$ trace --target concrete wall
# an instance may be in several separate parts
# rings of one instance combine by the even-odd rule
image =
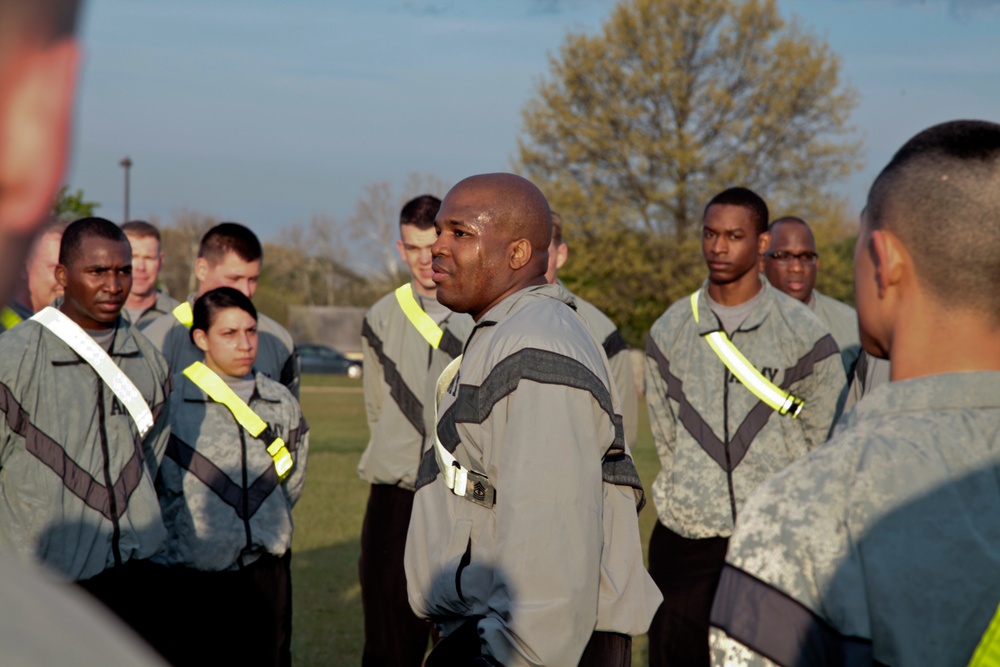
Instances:
[[[289,330],[296,343],[316,343],[330,346],[353,358],[361,358],[361,349],[360,338],[362,325],[366,308],[360,307],[350,307],[290,306],[288,310],[289,314]]]

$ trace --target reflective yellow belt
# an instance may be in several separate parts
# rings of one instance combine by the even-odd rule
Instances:
[[[973,655],[969,663],[969,667],[996,667],[1000,666],[1000,606],[994,615],[988,627],[981,638]]]
[[[0,312],[0,324],[7,330],[12,329],[23,321],[21,317],[12,309],[9,307],[4,307]]]
[[[406,316],[421,335],[433,348],[437,349],[443,336],[443,331],[433,319],[420,306],[413,294],[411,285],[408,283],[396,289],[395,294],[398,303]]]
[[[188,329],[192,328],[193,320],[193,312],[190,304],[187,301],[183,302],[173,309],[172,313],[178,321]]]
[[[733,375],[737,377],[743,385],[762,401],[782,415],[789,415],[796,419],[805,404],[803,400],[783,390],[764,377],[744,356],[723,331],[715,331],[706,336],[707,341],[712,349]],[[701,290],[691,295],[691,305],[695,322],[699,324],[698,299]]]
[[[259,437],[268,427],[267,423],[256,414],[217,374],[201,362],[195,361],[182,372],[187,377],[214,400],[228,408],[238,422],[255,438]],[[268,454],[272,457],[279,480],[283,481],[289,475],[294,463],[293,459],[282,438],[278,437],[267,448]]]

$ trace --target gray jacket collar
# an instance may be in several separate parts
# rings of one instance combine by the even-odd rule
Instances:
[[[140,350],[134,338],[132,324],[120,314],[116,321],[116,329],[109,356],[119,357],[139,356]],[[66,343],[60,340],[59,345],[50,351],[50,356],[53,362],[58,363],[84,362]],[[49,335],[58,340],[56,336],[45,330]]]
[[[762,290],[763,294],[759,305],[751,311],[737,329],[737,331],[748,331],[756,329],[764,323],[774,307],[778,291],[761,275]],[[705,335],[722,330],[718,319],[709,307],[707,291],[708,283],[707,278],[700,287],[698,299],[699,321],[697,325],[699,335]]]
[[[212,400],[204,391],[182,373],[178,373],[175,382],[175,386],[179,385],[183,400],[197,402],[208,402]],[[267,382],[266,377],[258,371],[254,371],[256,388],[254,396],[266,401],[277,403],[281,401],[281,395],[272,383]]]

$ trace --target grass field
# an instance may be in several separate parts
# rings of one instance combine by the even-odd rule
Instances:
[[[310,451],[305,492],[294,510],[295,530],[292,565],[294,598],[293,637],[293,658],[295,667],[331,667],[360,665],[363,641],[363,621],[357,572],[360,532],[369,486],[357,477],[355,469],[368,438],[361,383],[338,376],[307,376],[303,378],[302,407],[310,428]],[[633,448],[637,467],[646,488],[648,505],[639,516],[645,550],[655,519],[649,488],[658,468],[644,406],[640,405],[640,424],[638,442]],[[634,642],[634,665],[645,665],[645,637]]]

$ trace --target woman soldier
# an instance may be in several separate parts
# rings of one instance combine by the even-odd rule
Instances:
[[[196,362],[175,376],[170,402],[171,436],[158,483],[163,516],[169,535],[165,549],[154,559],[170,568],[168,577],[172,590],[165,595],[175,607],[167,623],[172,639],[163,651],[174,664],[290,665],[291,608],[290,551],[293,530],[292,507],[301,494],[305,479],[308,436],[298,402],[284,386],[253,369],[257,351],[257,312],[247,296],[232,288],[223,287],[205,293],[194,303],[191,339],[204,354],[204,363]]]

